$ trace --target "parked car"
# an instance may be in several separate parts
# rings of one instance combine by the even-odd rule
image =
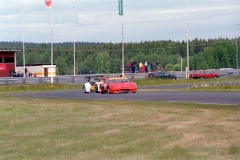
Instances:
[[[82,89],[83,87],[84,93],[94,92],[95,90],[95,92],[98,93],[100,92],[100,84],[104,82],[103,81],[107,78],[105,78],[105,75],[95,75],[93,76],[86,76],[87,80],[88,79],[86,83],[84,83]]]
[[[136,83],[132,82],[126,77],[114,77],[110,78],[106,78],[104,82],[101,84],[100,85],[100,90],[101,94],[110,93],[108,94],[117,93],[126,93],[130,92],[135,93],[137,92],[137,87]]]
[[[189,78],[200,79],[215,78],[219,78],[219,74],[211,71],[203,70],[199,70],[201,71],[196,71],[192,73],[189,74]]]
[[[162,72],[156,71],[155,72],[149,73],[148,76],[150,78],[155,78],[170,79],[176,79],[178,78],[174,75],[166,72]]]

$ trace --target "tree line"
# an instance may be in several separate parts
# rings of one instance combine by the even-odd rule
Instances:
[[[179,71],[181,68],[181,58],[182,60],[182,67],[184,71],[187,65],[187,45],[186,41],[180,41],[162,40],[160,41],[142,41],[138,43],[129,42],[124,44],[124,63],[134,61],[143,63],[146,61],[151,62],[154,69],[157,59],[166,71],[174,70],[172,71]],[[195,38],[194,40],[189,41],[189,61],[190,69],[194,70],[207,69],[232,68],[236,68],[238,62],[236,59],[236,44],[239,51],[239,44],[240,36],[236,39],[221,38],[215,39],[207,39],[209,40]],[[122,64],[122,43],[111,43],[75,42],[75,63],[76,61],[75,72],[79,74],[94,73],[120,73]],[[74,73],[74,57],[73,42],[67,42],[63,43],[53,43],[53,61],[57,68],[57,75],[70,75]],[[25,43],[25,64],[51,64],[51,43]],[[17,53],[17,65],[23,65],[22,42],[0,42],[0,50],[8,50],[17,49],[22,51]]]

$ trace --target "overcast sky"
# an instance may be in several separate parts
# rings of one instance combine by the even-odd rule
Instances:
[[[197,38],[201,39],[218,38],[234,38],[240,36],[240,0],[188,0],[188,15],[187,12],[187,0],[123,0],[124,13],[123,17],[124,27],[124,41],[127,42],[153,41],[160,40],[186,41],[187,35],[187,21],[188,23],[188,35],[190,40]],[[118,16],[118,0],[53,0],[52,10],[53,28],[53,43],[64,42],[74,42],[74,18],[75,16],[76,37],[76,41],[85,42],[110,42],[117,43],[122,41],[122,16]],[[46,43],[51,42],[51,9],[47,9],[45,5],[45,0],[1,0],[0,5],[0,41],[23,41],[23,29],[24,31],[24,41],[29,42]]]

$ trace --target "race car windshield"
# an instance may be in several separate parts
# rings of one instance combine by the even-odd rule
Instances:
[[[110,83],[114,83],[125,82],[129,82],[129,80],[125,78],[121,78],[117,79],[118,78],[114,79],[110,79]]]

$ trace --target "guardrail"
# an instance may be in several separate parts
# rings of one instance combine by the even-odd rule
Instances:
[[[19,84],[17,85],[34,84],[42,84],[51,83],[51,77],[10,77],[8,78],[0,78],[0,85]],[[87,81],[87,77],[86,79],[85,76],[94,75],[92,74],[88,74],[86,75],[77,75],[75,76],[71,75],[57,76],[53,77],[53,83],[70,84],[81,84]],[[135,74],[125,74],[126,77],[130,79],[138,79],[145,78],[147,74],[143,73],[137,73]],[[117,76],[122,75],[119,73],[117,74],[106,74],[106,76]]]
[[[51,77],[11,77],[7,78],[0,78],[0,85],[5,85],[16,84],[20,85],[31,84],[42,84],[51,83]],[[88,75],[75,75],[77,76],[69,75],[65,75],[63,76],[59,76],[53,77],[53,83],[70,84],[81,84],[87,81],[87,78],[84,77]],[[240,69],[235,69],[231,70],[214,70],[212,71],[220,74],[220,78],[236,76],[240,76]],[[136,73],[132,74],[130,73],[126,73],[125,76],[130,79],[143,79],[147,77],[147,74],[145,73]],[[186,77],[186,72],[184,71],[169,71],[169,73],[173,74],[179,79],[185,79]],[[106,74],[106,76],[118,76],[122,74],[120,73],[117,73],[113,74]],[[191,70],[190,73],[192,72]],[[89,74],[92,75],[94,74]]]

